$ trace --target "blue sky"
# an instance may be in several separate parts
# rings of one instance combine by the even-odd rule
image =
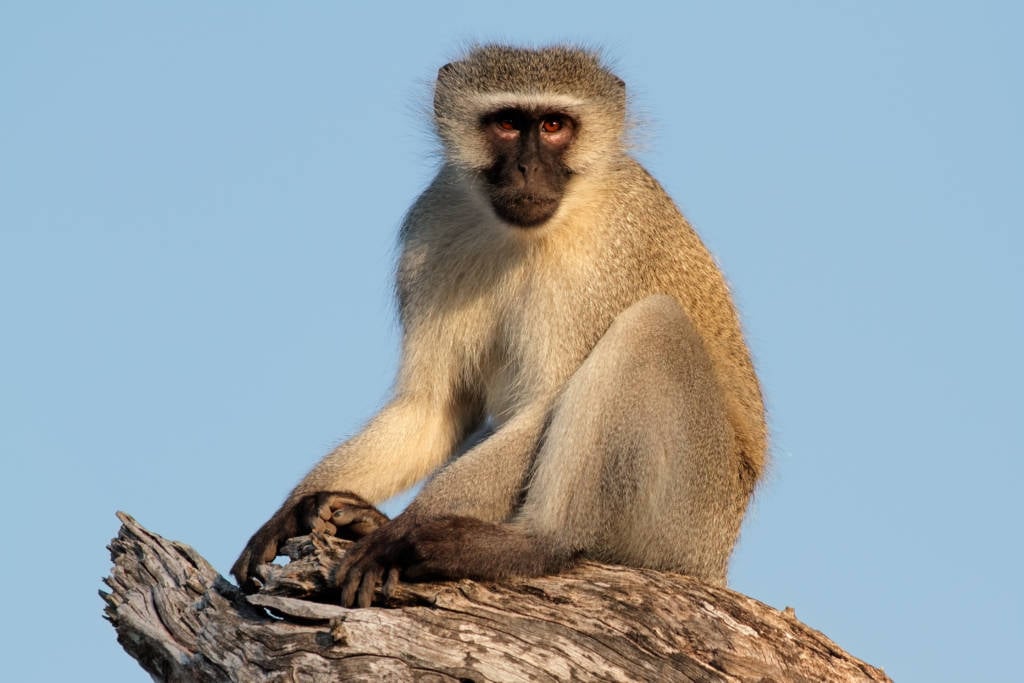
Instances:
[[[1024,249],[1020,204],[1024,178],[1023,11],[1013,2],[842,2],[827,3],[419,3],[408,7],[344,3],[9,3],[0,8],[0,443],[8,621],[17,631],[4,640],[11,680],[148,680],[101,619],[100,580],[110,569],[105,545],[118,529],[113,511],[123,509],[160,534],[192,544],[224,573],[248,537],[317,458],[359,427],[385,399],[395,367],[398,332],[390,296],[396,230],[405,209],[432,176],[434,148],[421,117],[435,70],[472,39],[540,43],[566,40],[604,46],[631,93],[641,127],[637,154],[673,195],[715,253],[735,289],[770,406],[774,464],[748,519],[731,571],[732,587],[798,616],[900,681],[1005,680],[1001,655],[1024,642],[1020,497],[1024,369]]]

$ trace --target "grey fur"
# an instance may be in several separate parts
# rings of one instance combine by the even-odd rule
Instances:
[[[432,471],[434,476],[404,514],[360,540],[337,574],[344,604],[368,604],[371,585],[391,569],[410,577],[433,575],[490,578],[558,570],[577,557],[683,572],[722,584],[748,501],[766,463],[766,427],[761,393],[726,282],[706,248],[658,183],[629,155],[622,141],[625,125],[625,85],[590,52],[566,46],[535,50],[485,45],[439,71],[434,114],[447,156],[436,178],[410,209],[403,227],[397,290],[404,335],[402,363],[393,398],[364,430],[324,458],[296,488],[279,512],[255,535],[232,570],[244,583],[293,528],[315,526],[316,520],[296,519],[296,510],[314,494],[344,490],[375,503]],[[514,105],[518,99],[532,106],[545,103],[576,118],[580,133],[565,156],[574,173],[556,214],[539,228],[519,229],[497,219],[480,190],[489,151],[478,127],[488,108]],[[456,458],[457,445],[488,417],[494,432]],[[325,502],[318,519],[326,519],[334,509]]]

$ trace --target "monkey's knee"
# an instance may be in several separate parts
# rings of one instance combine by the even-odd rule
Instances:
[[[621,388],[638,384],[648,392],[665,383],[687,385],[687,391],[703,395],[717,393],[711,361],[703,341],[686,312],[675,297],[659,294],[649,296],[635,303],[618,315],[593,350],[579,373],[579,379],[583,380],[596,369],[601,381],[614,383],[607,385]]]
[[[676,347],[681,343],[687,344],[699,341],[699,337],[688,316],[676,298],[662,293],[645,297],[618,314],[602,339],[605,346],[628,343],[642,351]]]
[[[616,316],[615,323],[625,325],[643,324],[648,321],[654,322],[679,323],[683,322],[687,317],[679,301],[673,296],[666,294],[654,294],[646,297],[634,303]]]

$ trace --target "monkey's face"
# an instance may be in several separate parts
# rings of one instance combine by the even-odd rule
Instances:
[[[533,227],[548,221],[557,210],[572,172],[565,164],[564,157],[575,136],[577,125],[571,117],[559,112],[506,108],[483,117],[481,124],[492,153],[493,164],[484,171],[488,197],[497,215],[506,222],[519,227]]]

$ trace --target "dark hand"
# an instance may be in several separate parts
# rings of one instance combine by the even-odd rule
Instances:
[[[347,492],[318,492],[287,501],[251,538],[231,569],[231,573],[235,576],[244,590],[252,592],[259,588],[255,581],[259,574],[259,566],[273,561],[280,547],[287,539],[314,531],[351,539],[361,538],[386,523],[389,519],[369,503],[357,495]]]
[[[474,519],[458,517],[418,518],[405,513],[360,540],[350,547],[333,572],[333,580],[340,590],[340,605],[347,607],[368,607],[371,603],[376,586],[383,581],[383,594],[389,596],[397,584],[400,575],[406,579],[441,578],[459,578],[473,575],[473,569],[460,559],[466,548],[466,535],[494,526]]]

